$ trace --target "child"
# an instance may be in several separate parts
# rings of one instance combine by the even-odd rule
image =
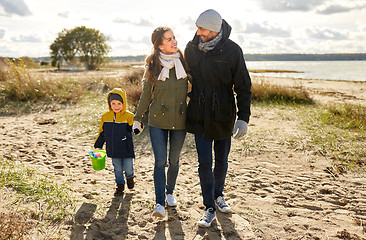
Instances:
[[[103,114],[102,117],[99,129],[99,133],[94,145],[95,148],[102,148],[106,141],[106,152],[108,157],[112,158],[112,162],[114,167],[115,179],[117,186],[115,193],[115,195],[123,195],[125,183],[125,180],[123,176],[123,170],[127,181],[127,185],[129,189],[134,189],[134,180],[133,159],[135,156],[132,135],[132,127],[134,122],[133,120],[134,114],[127,110],[126,93],[122,88],[115,88],[110,91],[107,98],[109,109],[109,111]]]

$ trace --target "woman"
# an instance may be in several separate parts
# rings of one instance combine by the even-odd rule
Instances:
[[[144,113],[148,110],[148,123],[151,142],[155,158],[154,175],[154,180],[156,203],[156,207],[153,213],[153,216],[165,218],[165,199],[168,206],[176,206],[177,202],[173,195],[174,190],[179,169],[179,157],[186,135],[185,124],[186,116],[188,81],[182,53],[177,47],[177,43],[173,31],[167,27],[158,27],[153,32],[151,38],[153,45],[153,50],[151,55],[146,58],[146,69],[143,80],[143,90],[136,111],[134,119],[136,124],[133,126],[139,126]],[[169,141],[168,170],[166,175],[165,168],[167,164],[167,149]]]

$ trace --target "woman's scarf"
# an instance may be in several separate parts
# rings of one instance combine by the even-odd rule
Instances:
[[[213,49],[221,39],[222,37],[222,28],[221,30],[216,37],[211,40],[206,42],[202,42],[200,37],[199,41],[198,48],[202,51],[206,52]]]
[[[186,72],[180,60],[180,54],[178,51],[177,53],[168,55],[161,52],[160,51],[160,56],[159,58],[163,67],[160,74],[159,73],[158,80],[166,81],[166,78],[169,78],[169,70],[175,67],[176,75],[176,79],[184,78],[187,76]]]

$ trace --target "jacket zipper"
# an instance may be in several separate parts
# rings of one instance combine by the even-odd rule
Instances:
[[[112,128],[112,136],[111,141],[112,141],[111,145],[112,149],[112,155],[113,157],[114,149],[114,129],[116,117],[116,113],[114,113],[113,121]]]

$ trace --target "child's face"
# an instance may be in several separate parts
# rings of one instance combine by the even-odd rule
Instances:
[[[116,100],[112,100],[110,104],[111,104],[111,106],[112,110],[116,113],[118,113],[123,109],[123,105],[120,101]]]

